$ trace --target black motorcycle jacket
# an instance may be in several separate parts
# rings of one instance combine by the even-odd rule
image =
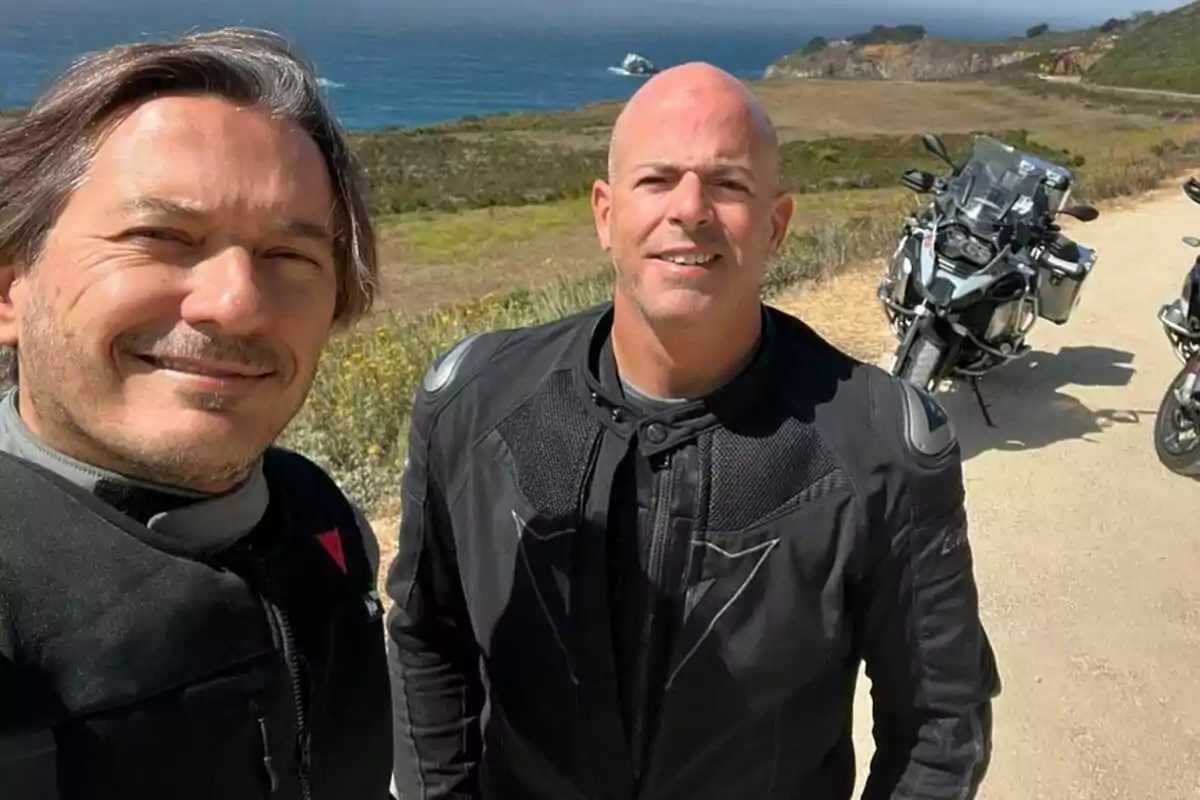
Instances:
[[[271,498],[265,516],[248,536],[214,556],[183,556],[181,546],[49,470],[0,451],[0,797],[9,800],[124,800],[195,798],[199,800],[383,800],[388,797],[392,753],[390,699],[382,617],[369,560],[352,506],[321,469],[297,454],[273,448],[262,463]]]
[[[403,799],[467,798],[538,800],[849,799],[855,782],[850,709],[860,663],[872,679],[875,748],[865,798],[972,798],[990,765],[991,700],[1001,689],[993,654],[979,619],[957,441],[947,416],[930,396],[836,350],[796,318],[766,306],[759,353],[739,376],[704,400],[644,414],[622,394],[608,343],[611,304],[549,324],[470,337],[436,358],[414,402],[398,552],[388,574],[396,784]]]

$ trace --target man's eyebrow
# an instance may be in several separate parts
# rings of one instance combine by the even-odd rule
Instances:
[[[121,210],[125,215],[146,214],[155,213],[168,216],[201,216],[204,210],[199,207],[191,205],[178,201],[158,197],[144,196],[135,198],[125,201],[121,206]]]
[[[647,171],[659,173],[678,173],[690,168],[695,169],[702,173],[717,175],[730,175],[734,174],[746,177],[755,177],[752,169],[744,165],[732,162],[717,162],[696,167],[668,162],[653,161],[640,164],[636,166],[636,171]]]
[[[126,216],[141,214],[158,214],[164,216],[198,218],[205,216],[207,212],[203,207],[171,199],[149,196],[144,196],[129,200],[122,204],[121,209]],[[331,242],[334,238],[334,234],[327,225],[299,218],[286,218],[279,221],[276,227],[277,231],[290,238],[310,239],[321,242]]]
[[[285,219],[280,221],[277,228],[281,233],[290,238],[308,239],[323,243],[329,243],[335,238],[333,233],[328,226],[304,219]]]

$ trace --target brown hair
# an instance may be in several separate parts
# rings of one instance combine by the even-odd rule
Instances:
[[[313,67],[291,52],[284,39],[266,30],[226,28],[193,34],[174,41],[135,43],[88,54],[75,61],[28,111],[8,125],[0,125],[0,267],[33,268],[63,205],[83,178],[103,131],[125,112],[160,95],[174,93],[208,93],[255,106],[277,118],[297,124],[315,141],[329,170],[335,201],[335,262],[339,281],[334,323],[346,326],[371,310],[379,274],[375,237],[365,199],[363,180],[339,125],[325,104]],[[0,348],[0,388],[16,379],[16,353],[10,348]]]

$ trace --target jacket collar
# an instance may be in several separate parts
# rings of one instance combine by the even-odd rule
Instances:
[[[138,523],[172,539],[181,551],[198,554],[222,549],[254,528],[262,517],[269,499],[269,490],[262,473],[261,458],[245,482],[228,492],[218,495],[206,494],[142,481],[82,462],[50,448],[29,429],[19,415],[17,388],[0,395],[0,451],[45,469],[98,498]]]
[[[624,397],[611,346],[613,310],[609,303],[595,319],[585,340],[586,346],[576,361],[576,370],[581,379],[578,384],[587,396],[588,403],[608,425],[615,425],[620,429],[635,427],[640,423],[651,421],[673,428],[681,428],[695,432],[719,425],[738,428],[743,420],[760,413],[775,391],[778,366],[778,333],[773,315],[765,305],[759,307],[763,318],[762,334],[757,351],[745,368],[731,380],[707,396],[688,403],[682,403],[647,416]]]

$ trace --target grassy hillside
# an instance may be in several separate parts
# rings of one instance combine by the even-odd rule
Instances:
[[[1087,81],[1096,84],[1195,93],[1200,93],[1200,11],[1200,2],[1193,2],[1179,9],[1156,15],[1120,38],[1112,50],[1087,72]]]

